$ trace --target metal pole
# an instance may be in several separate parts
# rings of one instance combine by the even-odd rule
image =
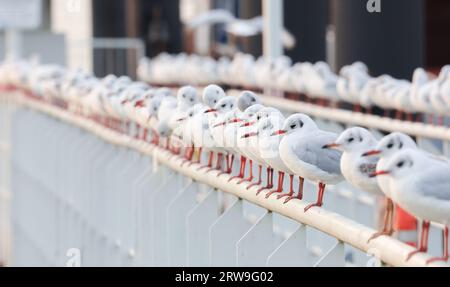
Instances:
[[[274,1],[272,0],[263,0],[263,16],[264,20],[263,29],[263,53],[266,59],[273,59],[283,54],[283,50],[281,38],[283,26],[283,0]]]
[[[16,59],[21,57],[22,55],[22,34],[18,29],[12,28],[10,28],[5,30],[5,58],[10,59]]]

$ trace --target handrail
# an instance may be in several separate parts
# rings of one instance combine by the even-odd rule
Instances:
[[[379,116],[335,108],[326,107],[299,101],[292,100],[280,97],[266,96],[258,94],[261,97],[264,104],[280,109],[295,112],[305,113],[311,116],[347,124],[355,125],[359,125],[370,128],[391,132],[402,132],[414,136],[433,138],[445,141],[450,141],[450,127],[438,126],[417,122],[410,122]],[[237,94],[240,90],[229,90],[228,93],[232,95]]]
[[[414,248],[391,237],[381,236],[367,243],[370,237],[376,230],[355,222],[341,215],[322,208],[313,208],[304,214],[303,210],[309,202],[294,200],[286,204],[272,198],[265,199],[264,195],[256,196],[253,188],[249,190],[233,181],[228,183],[230,176],[225,174],[217,177],[217,173],[213,172],[206,174],[197,170],[198,165],[194,164],[190,167],[181,165],[182,159],[161,148],[146,142],[137,140],[132,137],[109,129],[89,119],[71,113],[58,107],[24,97],[15,95],[15,102],[19,105],[35,110],[76,126],[92,133],[104,140],[113,144],[129,148],[150,156],[156,161],[194,180],[239,197],[269,210],[275,212],[328,234],[343,242],[369,254],[374,254],[384,263],[394,266],[450,266],[442,262],[434,262],[427,265],[426,261],[432,257],[428,254],[422,253],[412,257],[408,262],[404,262],[408,253],[414,250]],[[335,117],[342,120],[346,118]]]

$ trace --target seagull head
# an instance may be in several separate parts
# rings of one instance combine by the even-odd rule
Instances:
[[[417,166],[422,161],[419,159],[424,158],[424,153],[416,149],[405,149],[398,152],[393,157],[388,160],[384,169],[382,170],[378,170],[370,175],[370,177],[385,175],[389,175],[395,178],[399,178],[410,175],[412,173],[417,170]]]
[[[211,108],[215,108],[214,107],[220,99],[226,97],[226,93],[224,91],[220,86],[213,84],[211,84],[204,88],[202,96],[202,100],[204,104]]]
[[[405,134],[398,132],[394,132],[382,138],[378,143],[374,149],[366,152],[361,155],[364,156],[368,156],[377,155],[380,157],[389,157],[394,154],[403,149],[410,148],[417,148],[416,143],[412,139],[412,138]]]
[[[250,91],[244,91],[238,96],[237,105],[240,111],[244,111],[249,107],[256,104],[261,104],[261,100],[259,98],[254,92]]]
[[[187,85],[189,86],[184,86],[178,90],[177,97],[178,104],[182,107],[188,108],[198,103],[198,97],[196,89],[194,87]]]
[[[226,96],[218,101],[213,110],[214,110],[220,113],[225,113],[233,110],[236,106],[236,100],[234,97],[230,96]]]
[[[323,148],[334,148],[345,152],[358,151],[362,150],[365,151],[371,146],[374,146],[376,142],[375,138],[373,136],[367,129],[359,127],[353,127],[349,128],[342,132],[334,142],[323,146]]]
[[[317,130],[317,126],[315,122],[308,116],[304,114],[298,113],[297,113],[288,117],[284,122],[282,129],[274,132],[272,135],[291,134],[303,133],[311,131]]]

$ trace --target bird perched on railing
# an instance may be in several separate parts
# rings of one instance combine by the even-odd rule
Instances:
[[[391,197],[397,204],[410,213],[422,220],[422,232],[418,249],[408,254],[406,261],[418,252],[427,252],[428,248],[428,234],[430,225],[430,221],[441,223],[445,226],[443,232],[444,241],[443,256],[430,259],[426,263],[437,261],[448,261],[449,256],[448,247],[448,238],[449,232],[448,225],[450,221],[450,179],[448,175],[450,174],[450,166],[449,162],[435,157],[431,157],[422,151],[415,149],[405,149],[394,155],[386,164],[383,170],[378,170],[372,175],[380,177],[387,177],[390,183]]]
[[[382,138],[377,144],[374,149],[366,151],[361,155],[364,157],[375,156],[379,158],[376,167],[376,171],[384,170],[386,165],[390,158],[403,149],[412,149],[417,148],[416,144],[412,138],[405,134],[397,132],[394,132]],[[393,231],[393,219],[394,207],[391,198],[391,192],[389,180],[387,178],[379,177],[377,181],[379,187],[386,197],[386,211],[383,229],[371,236],[370,240],[382,235],[392,235]]]
[[[305,207],[304,212],[315,206],[321,207],[323,203],[323,197],[326,184],[336,184],[344,179],[340,170],[340,165],[341,152],[336,150],[324,149],[325,145],[336,140],[337,134],[320,130],[315,123],[309,116],[302,114],[293,114],[286,119],[282,129],[273,133],[274,136],[285,134],[280,144],[280,156],[286,166],[296,174],[311,181],[318,183],[319,187],[317,201]]]

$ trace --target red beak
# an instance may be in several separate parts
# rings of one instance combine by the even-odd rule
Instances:
[[[256,136],[259,134],[256,132],[252,132],[244,134],[241,138],[247,138]]]
[[[369,177],[373,177],[381,175],[386,175],[390,173],[391,172],[384,170],[380,170],[382,171],[377,171],[373,173],[370,174]]]
[[[366,152],[361,155],[363,156],[370,156],[379,154],[382,152],[379,150],[373,150]]]
[[[135,107],[143,107],[145,102],[144,100],[139,100],[135,102]]]
[[[216,124],[212,127],[216,128],[215,127],[223,126],[227,123],[225,122],[221,122],[221,123]]]
[[[286,133],[286,130],[278,130],[274,132],[270,135],[273,136],[278,135],[282,135]]]
[[[204,112],[205,113],[217,112],[217,109],[212,109],[214,108],[210,109],[209,109]]]
[[[341,144],[333,143],[329,143],[331,144],[327,144],[322,147],[324,149],[329,148],[333,148],[341,146],[339,145]]]
[[[228,123],[236,123],[244,121],[243,120],[239,118],[235,118],[230,120],[229,119]]]
[[[251,126],[255,124],[255,122],[247,122],[243,124],[239,127],[246,127]]]

